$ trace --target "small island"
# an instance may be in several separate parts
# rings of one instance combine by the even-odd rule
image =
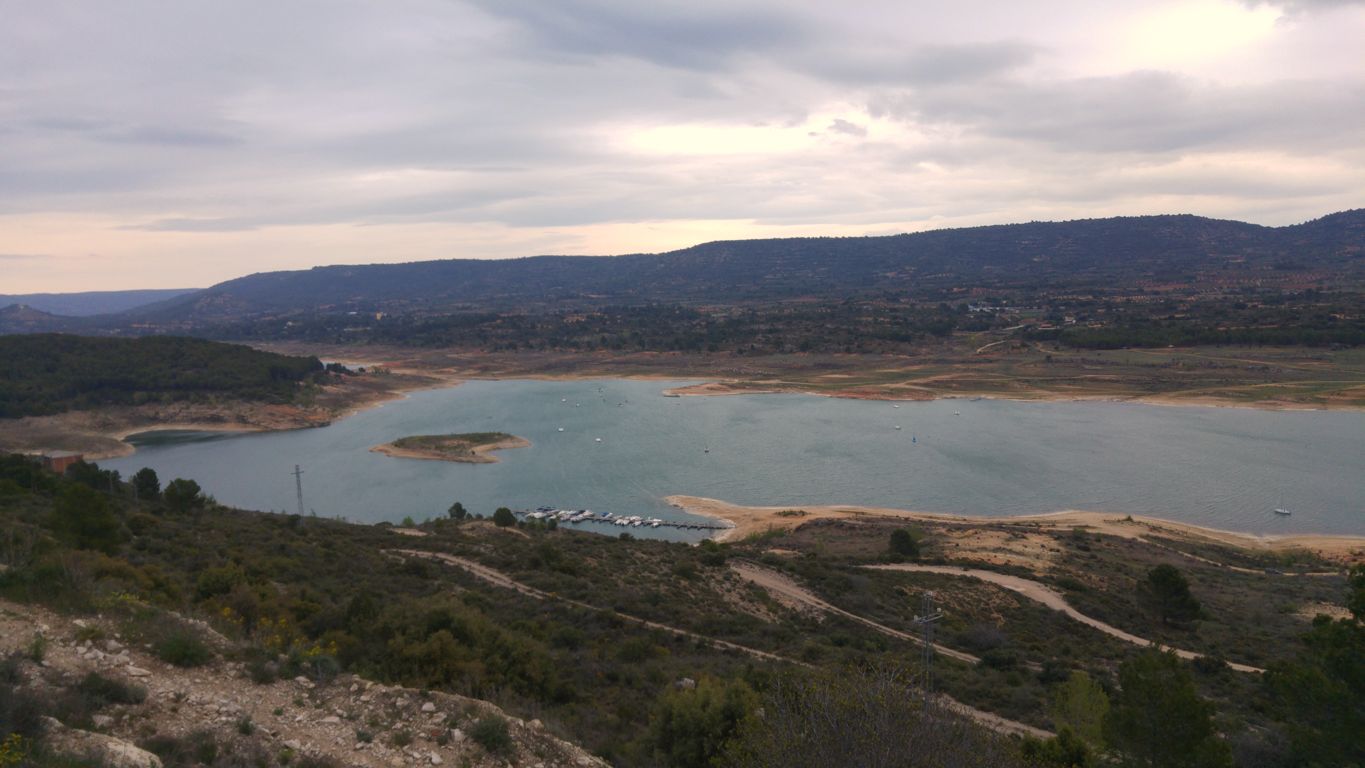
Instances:
[[[499,460],[490,454],[494,450],[529,447],[531,443],[523,438],[500,432],[480,432],[459,434],[407,436],[370,449],[373,451],[396,457],[469,463],[494,463]]]

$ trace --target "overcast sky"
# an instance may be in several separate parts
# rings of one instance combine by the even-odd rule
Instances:
[[[0,293],[201,286],[247,273],[337,263],[657,251],[723,238],[882,234],[975,224],[1182,212],[1282,226],[1365,203],[1365,3],[1342,0],[886,2],[559,0],[162,0],[0,0]]]

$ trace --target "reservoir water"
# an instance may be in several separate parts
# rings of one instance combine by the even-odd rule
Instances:
[[[678,520],[688,517],[661,500],[666,495],[685,494],[753,505],[853,504],[988,516],[1081,509],[1150,516],[1251,533],[1319,533],[1365,535],[1365,413],[1176,407],[1094,402],[941,401],[892,403],[787,395],[668,398],[661,390],[687,382],[591,380],[470,382],[454,388],[419,392],[320,429],[260,434],[150,433],[134,438],[137,454],[100,463],[128,475],[146,465],[163,479],[193,478],[222,503],[250,509],[296,511],[294,464],[302,467],[306,511],[365,523],[439,517],[456,499],[486,516],[499,506],[581,508]],[[406,435],[501,431],[529,439],[533,447],[497,452],[500,463],[479,465],[392,458],[367,449]],[[668,530],[631,529],[632,533],[676,538],[700,535]],[[1289,508],[1293,516],[1276,516],[1274,508]]]

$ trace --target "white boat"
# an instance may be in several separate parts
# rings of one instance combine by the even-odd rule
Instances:
[[[895,425],[894,428],[896,430],[900,430],[903,428],[899,425]]]
[[[892,407],[894,408],[898,408],[901,406],[898,404],[893,404]]]
[[[566,430],[562,427],[559,427],[557,431],[562,433],[563,432]]]
[[[1273,510],[1276,515],[1289,516],[1293,513],[1289,510],[1284,508],[1277,508]]]
[[[603,442],[603,441],[601,437],[597,437],[596,439],[595,437],[595,442],[599,443]]]

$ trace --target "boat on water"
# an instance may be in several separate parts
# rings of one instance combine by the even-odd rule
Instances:
[[[1289,516],[1293,513],[1289,510],[1284,508],[1276,508],[1273,510],[1276,515],[1285,516]]]

